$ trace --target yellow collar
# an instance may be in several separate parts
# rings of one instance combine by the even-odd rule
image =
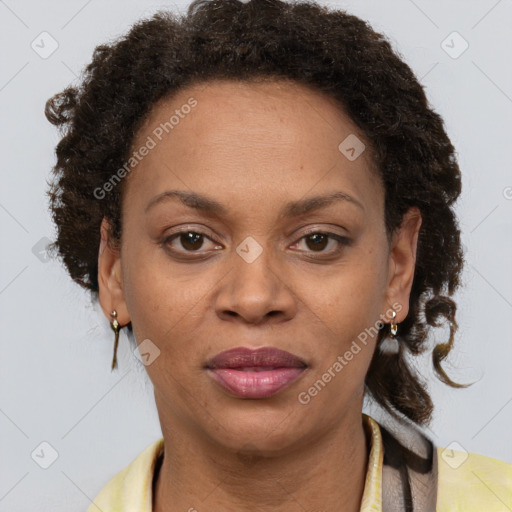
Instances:
[[[436,512],[452,512],[453,510],[499,512],[512,509],[512,464],[476,454],[438,447],[437,452],[439,467],[438,490]],[[107,483],[96,497],[86,512],[152,512],[152,489],[155,465],[164,448],[164,439],[160,438],[145,449],[134,460]],[[366,477],[360,512],[382,512],[382,491],[383,447],[380,425],[373,419],[363,413],[363,423],[370,440],[370,450]]]
[[[360,512],[381,512],[382,508],[382,478],[383,456],[383,449],[382,438],[379,425],[374,419],[363,413],[363,422],[370,436],[370,451],[364,489],[361,505]]]
[[[155,465],[164,448],[164,438],[162,437],[147,447],[126,467],[112,478],[98,494],[87,512],[96,512],[100,510],[104,512],[152,512],[152,489]],[[383,457],[382,440],[379,426],[377,422],[363,413],[363,422],[370,436],[370,454],[361,507],[360,512],[381,512],[382,495],[381,490],[381,480]]]

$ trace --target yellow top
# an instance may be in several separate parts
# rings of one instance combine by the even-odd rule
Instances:
[[[438,464],[438,488],[436,512],[512,512],[512,465],[505,462],[480,455],[449,449],[437,448]],[[110,479],[94,500],[86,512],[152,512],[152,487],[155,463],[164,446],[164,439],[160,438],[145,449],[126,467]],[[363,413],[363,418],[371,433],[370,454],[360,512],[382,512],[382,481],[383,449],[381,433],[378,423]]]

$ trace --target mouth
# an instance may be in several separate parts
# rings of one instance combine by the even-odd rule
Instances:
[[[304,372],[308,366],[302,359],[288,352],[271,347],[265,347],[254,350],[243,347],[239,347],[221,353],[210,360],[205,366],[209,374],[217,384],[236,397],[253,399],[270,397],[290,386]]]

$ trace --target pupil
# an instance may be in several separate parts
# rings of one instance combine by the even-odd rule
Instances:
[[[184,248],[192,250],[196,250],[202,247],[202,241],[197,245],[196,245],[198,240],[201,239],[202,235],[200,234],[195,233],[191,232],[189,232],[185,234],[182,234],[182,244]]]
[[[308,247],[310,248],[314,248],[318,249],[318,248],[322,249],[325,248],[326,244],[327,238],[325,235],[321,234],[315,234],[308,237],[307,239],[308,243],[309,241],[313,241],[313,247]]]

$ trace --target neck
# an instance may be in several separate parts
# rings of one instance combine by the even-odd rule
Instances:
[[[173,510],[195,511],[206,510],[213,512],[244,511],[300,512],[311,510],[358,512],[363,494],[369,451],[369,442],[366,437],[360,410],[357,414],[347,415],[334,427],[315,440],[302,441],[300,445],[274,456],[262,455],[254,451],[244,452],[228,450],[208,440],[191,434],[189,429],[171,429],[164,431],[164,455],[160,471],[156,477],[153,499],[153,511],[158,512]]]

